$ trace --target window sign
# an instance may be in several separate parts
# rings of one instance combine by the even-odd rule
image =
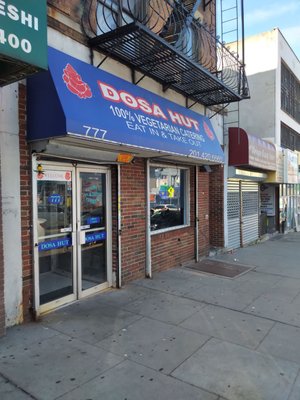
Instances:
[[[63,202],[63,196],[62,196],[59,194],[50,194],[52,195],[48,196],[48,204],[62,204]]]
[[[86,244],[94,242],[102,241],[106,239],[106,232],[99,232],[95,233],[92,233],[86,234],[85,238],[85,242]]]
[[[154,231],[171,228],[178,226],[187,225],[187,218],[187,170],[181,168],[171,167],[150,166],[150,190],[149,197],[151,213],[151,230]]]
[[[53,250],[65,247],[69,247],[73,244],[72,243],[71,237],[66,237],[62,238],[56,239],[42,242],[38,244],[39,251],[44,251]]]
[[[47,17],[46,0],[0,0],[0,59],[2,54],[3,55],[12,59],[18,60],[43,69],[47,69]]]
[[[260,188],[261,209],[261,212],[265,212],[268,216],[275,216],[275,186],[270,185],[262,184]]]
[[[56,170],[58,171],[51,170],[47,170],[42,173],[43,174],[39,174],[38,173],[37,178],[39,181],[61,181],[65,182],[66,181],[70,182],[71,180],[71,172],[69,171],[62,171]]]
[[[92,217],[88,217],[86,221],[87,224],[90,225],[95,224],[99,224],[101,221],[101,217],[99,216],[96,216]]]

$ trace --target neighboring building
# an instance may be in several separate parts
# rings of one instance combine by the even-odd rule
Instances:
[[[216,39],[216,2],[203,0],[168,3],[164,1],[122,1],[117,8],[112,0],[67,1],[52,0],[48,2],[48,71],[35,74],[28,61],[20,67],[24,75],[2,76],[1,96],[1,168],[3,223],[3,264],[0,239],[0,269],[4,264],[4,303],[7,327],[33,315],[37,316],[62,305],[112,286],[119,287],[130,280],[151,276],[154,272],[191,262],[208,253],[211,246],[224,247],[223,184],[222,118],[218,113],[223,104],[240,101],[248,95],[242,63]],[[39,29],[37,20],[23,13],[20,0],[10,0],[18,7],[21,23],[32,29]],[[10,19],[12,9],[3,5],[3,16]],[[221,71],[224,57],[230,64],[230,70]],[[20,83],[12,83],[27,74],[33,75]],[[27,42],[20,38],[25,51],[29,50]]]
[[[284,232],[298,227],[300,220],[300,196],[298,172],[300,144],[300,62],[278,28],[245,39],[245,58],[246,70],[251,94],[251,98],[240,103],[238,108],[231,107],[226,123],[229,128],[229,150],[228,189],[225,193],[228,197],[227,228],[226,243],[227,247],[238,247],[243,244],[243,233],[239,238],[237,232],[237,226],[240,225],[240,232],[249,229],[245,234],[250,240],[254,240],[264,233],[271,233],[278,231]],[[243,201],[243,197],[238,189],[239,185],[248,186],[247,193],[244,197],[244,207],[240,206]],[[243,210],[247,216],[241,217]],[[229,121],[235,120],[235,124]]]

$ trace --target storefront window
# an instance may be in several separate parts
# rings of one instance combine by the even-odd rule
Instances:
[[[281,184],[280,187],[279,207],[280,215],[281,232],[285,232],[295,228],[297,228],[299,218],[298,213],[298,207],[297,205],[299,200],[298,199],[297,191],[298,191],[297,185],[289,184]]]
[[[150,166],[150,192],[149,196],[151,215],[151,231],[155,231],[165,229],[186,225],[188,220],[187,213],[187,187],[188,171],[185,169],[172,167]]]

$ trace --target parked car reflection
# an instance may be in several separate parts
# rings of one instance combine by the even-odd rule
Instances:
[[[151,230],[155,230],[164,229],[175,226],[182,225],[183,225],[183,214],[181,210],[169,208],[163,208],[154,212],[151,216]]]

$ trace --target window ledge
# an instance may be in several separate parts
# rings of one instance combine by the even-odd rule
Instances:
[[[151,231],[151,236],[153,235],[167,233],[173,231],[182,229],[191,227],[190,223],[185,225],[182,225],[168,228],[157,230]]]

